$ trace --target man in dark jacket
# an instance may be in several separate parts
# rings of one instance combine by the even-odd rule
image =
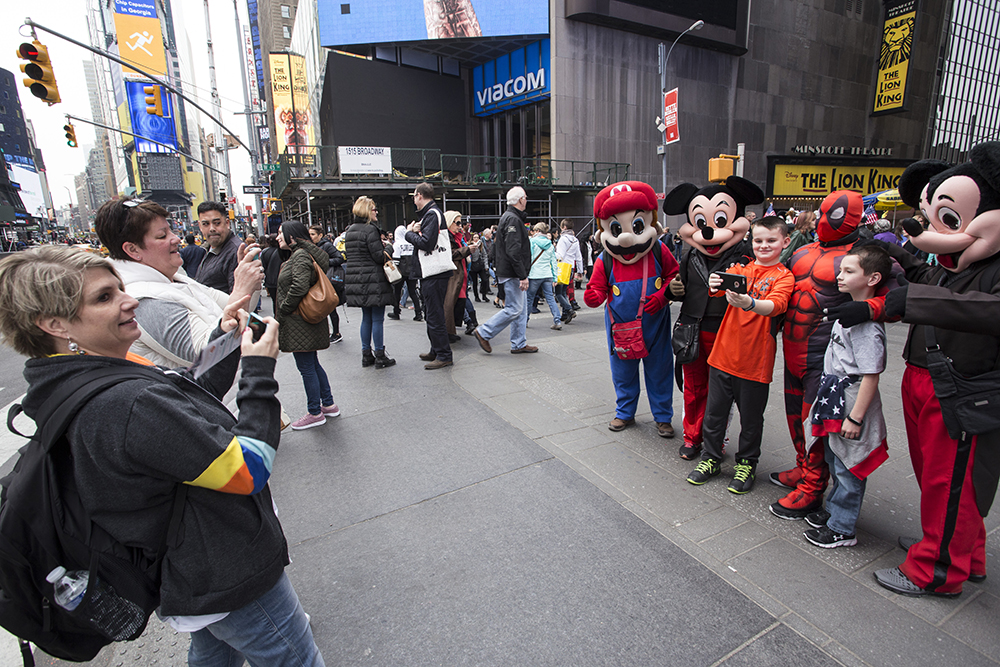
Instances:
[[[495,271],[498,283],[504,286],[505,308],[473,331],[482,349],[488,353],[493,352],[489,341],[510,325],[511,353],[516,354],[537,352],[538,348],[526,344],[526,327],[528,311],[525,296],[529,283],[528,278],[531,262],[530,243],[526,226],[527,218],[525,211],[527,204],[526,192],[519,185],[508,190],[507,197],[508,208],[500,218],[494,248]]]
[[[454,270],[448,270],[427,276],[420,256],[428,257],[438,251],[438,234],[448,235],[443,214],[434,201],[434,187],[428,183],[420,183],[412,194],[414,204],[421,219],[409,225],[404,239],[414,246],[412,261],[410,265],[411,275],[421,279],[420,290],[423,302],[428,337],[431,345],[430,351],[418,356],[427,363],[424,369],[433,370],[452,365],[452,353],[445,325],[444,305],[448,283]],[[450,243],[446,238],[442,246],[450,262],[451,252]]]
[[[195,238],[193,234],[187,234],[185,237],[185,247],[181,248],[179,252],[183,260],[182,268],[187,276],[193,277],[197,272],[206,253],[205,249],[195,243]]]
[[[207,253],[202,261],[195,278],[200,283],[230,294],[234,285],[234,271],[241,257],[240,248],[243,242],[231,231],[227,208],[222,203],[216,202],[202,202],[197,209],[202,236],[209,246]]]

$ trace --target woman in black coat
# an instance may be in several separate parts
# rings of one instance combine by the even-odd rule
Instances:
[[[362,342],[362,367],[374,366],[382,368],[394,365],[396,361],[386,356],[383,338],[383,328],[385,307],[393,302],[393,290],[383,270],[387,257],[377,224],[377,212],[374,201],[366,196],[360,196],[353,206],[354,222],[345,232],[345,252],[347,259],[345,281],[345,290],[348,306],[362,308],[361,338]]]

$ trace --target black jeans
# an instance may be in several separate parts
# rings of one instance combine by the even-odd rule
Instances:
[[[403,281],[399,281],[393,284],[394,301],[393,304],[393,314],[397,316],[400,314],[400,304],[404,281],[407,287],[408,297],[413,301],[415,318],[422,317],[423,310],[421,300],[420,291],[418,287],[418,280],[414,278],[408,278]]]
[[[431,346],[431,351],[439,361],[452,361],[452,353],[445,324],[444,305],[450,276],[450,272],[421,280],[421,292],[424,303],[424,315],[426,322],[427,333]]]
[[[708,395],[703,430],[703,458],[711,457],[722,460],[723,456],[722,449],[731,408],[734,402],[739,412],[741,429],[739,437],[739,446],[735,459],[747,459],[753,466],[757,464],[761,451],[764,417],[764,413],[768,400],[769,384],[739,378],[709,366],[709,380]]]

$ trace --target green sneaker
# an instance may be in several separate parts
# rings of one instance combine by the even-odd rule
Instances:
[[[738,494],[744,494],[749,492],[753,487],[755,479],[755,467],[748,460],[742,459],[737,462],[734,467],[734,478],[727,488],[731,493]]]
[[[694,485],[701,485],[707,482],[711,478],[717,475],[721,472],[720,460],[713,458],[706,458],[701,460],[693,471],[687,476],[687,481]]]

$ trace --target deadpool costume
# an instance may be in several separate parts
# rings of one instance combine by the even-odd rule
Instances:
[[[849,306],[850,295],[839,291],[836,278],[840,270],[840,263],[859,237],[858,227],[863,213],[862,195],[852,191],[834,191],[821,204],[817,228],[818,241],[799,248],[787,262],[795,281],[782,332],[784,363],[784,386],[786,418],[796,454],[796,465],[792,469],[770,474],[773,483],[793,490],[770,507],[772,513],[784,519],[801,519],[820,508],[829,477],[829,470],[824,458],[825,441],[807,451],[803,424],[808,420],[823,370],[825,352],[830,341],[832,321],[824,321],[825,311]],[[881,317],[884,306],[884,297],[857,304]]]

